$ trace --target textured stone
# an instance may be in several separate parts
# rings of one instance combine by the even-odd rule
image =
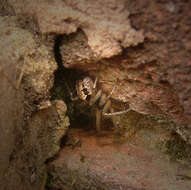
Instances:
[[[125,7],[125,0],[116,1],[118,0],[94,1],[86,1],[82,0],[78,1],[71,0],[63,1],[60,0],[52,2],[46,0],[42,1],[34,0],[36,1],[26,1],[20,0],[15,4],[13,0],[9,0],[10,4],[15,7],[15,11],[18,13],[23,13],[25,12],[34,16],[38,23],[40,30],[43,34],[48,34],[52,33],[59,34],[70,34],[76,32],[79,28],[84,32],[88,40],[88,44],[96,57],[104,58],[108,58],[114,55],[121,53],[123,47],[135,46],[139,43],[143,42],[144,38],[143,33],[132,28],[128,19],[129,14]]]
[[[190,51],[189,47],[190,41],[190,15],[189,8],[191,5],[189,1],[187,2],[178,1],[175,3],[162,2],[158,1],[155,2],[148,0],[143,2],[133,1],[126,1],[126,7],[130,15],[132,26],[137,29],[145,31],[145,39],[143,43],[134,47],[125,48],[122,54],[96,62],[98,58],[93,57],[84,33],[80,31],[75,34],[65,37],[60,49],[62,54],[63,64],[66,67],[80,69],[94,78],[99,74],[100,78],[99,83],[99,87],[109,94],[117,78],[118,80],[117,88],[113,94],[112,98],[129,104],[132,110],[144,114],[161,115],[165,115],[169,120],[173,120],[176,124],[175,130],[188,142],[191,142],[191,138],[190,91],[190,74],[191,70],[190,63]],[[161,8],[165,5],[166,9]]]
[[[14,16],[10,17],[5,16],[0,18],[0,46],[1,50],[0,59],[0,77],[1,81],[0,86],[0,128],[1,132],[0,137],[0,152],[1,156],[0,161],[0,183],[1,189],[7,190],[18,189],[30,189],[28,190],[39,189],[44,185],[46,173],[45,164],[46,160],[53,156],[59,151],[61,138],[65,134],[69,124],[69,120],[65,114],[67,110],[64,102],[54,102],[52,107],[49,103],[47,107],[39,110],[41,101],[46,100],[50,97],[50,90],[53,84],[54,72],[57,67],[53,57],[46,45],[41,42],[40,46],[37,42],[37,38],[29,31],[19,27],[18,18]]]
[[[191,180],[185,180],[190,178],[191,170],[188,162],[183,161],[180,163],[172,161],[169,156],[163,154],[156,148],[161,142],[170,140],[170,133],[163,130],[159,127],[154,131],[147,129],[141,129],[132,137],[125,141],[119,141],[120,137],[108,133],[102,136],[96,136],[94,130],[81,130],[77,129],[71,130],[70,135],[76,138],[81,142],[81,146],[78,145],[74,146],[66,146],[60,153],[56,160],[49,164],[49,170],[51,173],[52,179],[50,187],[64,189],[84,189],[88,186],[90,190],[96,189],[109,190],[114,190],[118,189],[125,190],[167,190],[171,189],[178,190],[189,190],[191,185]],[[138,123],[144,120],[141,119],[137,122],[136,120],[134,123]]]

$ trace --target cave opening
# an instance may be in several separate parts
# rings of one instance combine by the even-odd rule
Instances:
[[[60,36],[56,36],[55,40],[54,49],[54,53],[55,59],[58,65],[58,67],[54,74],[54,84],[52,89],[51,90],[51,100],[62,100],[66,103],[67,107],[67,113],[65,113],[69,116],[70,120],[70,129],[75,128],[79,128],[85,130],[89,130],[93,129],[91,125],[92,125],[95,118],[92,116],[90,108],[86,105],[80,100],[72,100],[72,97],[76,97],[77,95],[76,89],[75,86],[77,80],[86,74],[76,69],[69,69],[64,67],[63,65],[62,56],[60,52],[60,47],[64,37],[63,35],[58,35]]]

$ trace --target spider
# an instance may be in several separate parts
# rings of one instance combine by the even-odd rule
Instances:
[[[76,80],[76,85],[77,97],[73,98],[73,100],[82,99],[80,100],[84,101],[91,107],[95,105],[96,107],[96,128],[97,132],[100,132],[101,128],[101,124],[102,116],[107,116],[112,118],[112,121],[114,126],[118,125],[115,121],[114,117],[117,115],[119,115],[127,113],[131,109],[127,109],[123,111],[114,112],[114,110],[111,105],[111,101],[110,99],[116,87],[117,81],[116,82],[111,91],[109,95],[107,95],[104,93],[103,93],[101,89],[97,89],[98,78],[97,76],[94,82],[89,76],[87,76],[77,81]]]

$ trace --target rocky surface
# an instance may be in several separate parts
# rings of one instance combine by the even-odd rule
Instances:
[[[1,41],[0,45],[1,49],[0,60],[0,81],[1,79],[0,88],[1,88],[0,93],[0,127],[1,131],[0,138],[0,155],[1,153],[0,162],[0,187],[6,189],[6,184],[4,184],[4,176],[6,176],[8,168],[9,168],[11,160],[11,156],[15,148],[15,144],[19,144],[17,137],[21,132],[22,128],[23,120],[22,115],[24,111],[24,108],[22,103],[24,98],[23,95],[23,91],[17,91],[16,86],[17,66],[16,64],[13,64],[15,60],[14,60],[12,55],[14,51],[11,52],[7,50],[10,48],[9,43],[6,44],[2,39],[5,38],[6,32],[5,33],[7,24],[2,20],[6,20],[1,17],[1,27],[0,31],[1,35]],[[14,37],[12,34],[12,40]]]
[[[161,142],[169,142],[164,146],[169,150],[166,145],[171,141],[171,134],[159,127],[154,131],[148,128],[139,130],[133,137],[125,141],[119,141],[120,136],[116,137],[111,131],[102,136],[97,136],[95,132],[92,128],[86,128],[86,130],[80,129],[74,129],[70,131],[70,138],[77,138],[80,143],[72,144],[68,144],[60,153],[59,157],[49,165],[49,179],[51,183],[48,184],[49,189],[53,189],[72,190],[76,189],[101,190],[114,190],[118,189],[125,190],[167,190],[171,189],[178,190],[180,189],[185,190],[189,190],[191,185],[190,177],[191,173],[190,163],[183,160],[181,156],[177,154],[177,159],[175,159],[175,155],[166,154],[162,154],[160,150],[157,148]],[[186,154],[190,154],[188,149]],[[175,149],[173,151],[177,153]]]
[[[190,111],[190,79],[190,51],[189,47],[190,39],[190,27],[188,10],[191,5],[189,1],[185,2],[179,1],[175,3],[162,2],[158,1],[154,2],[149,0],[141,3],[130,1],[126,1],[126,6],[129,11],[129,15],[133,27],[139,31],[144,29],[144,42],[140,43],[135,47],[129,47],[124,50],[121,55],[116,56],[96,62],[91,47],[88,43],[88,35],[83,31],[83,27],[76,33],[69,36],[64,36],[62,40],[62,44],[60,48],[63,64],[66,67],[79,69],[88,74],[94,78],[99,74],[100,78],[99,85],[105,92],[110,93],[117,78],[119,82],[116,89],[112,97],[115,99],[129,104],[132,110],[143,114],[162,115],[175,122],[174,130],[181,135],[184,140],[191,143],[190,135],[191,131],[190,124],[191,120]],[[122,31],[124,27],[121,27],[117,30]],[[73,65],[67,62],[73,62]]]
[[[45,0],[41,1],[27,1],[19,0],[17,1],[9,0],[9,4],[14,8],[16,14],[27,15],[34,19],[41,33],[63,35],[63,42],[60,48],[60,52],[62,56],[62,62],[65,67],[80,69],[89,75],[95,77],[97,73],[93,70],[100,70],[100,86],[105,92],[109,92],[117,78],[119,79],[118,87],[112,96],[114,99],[128,103],[132,109],[143,114],[162,114],[166,116],[177,124],[176,130],[186,141],[190,142],[190,111],[189,107],[190,75],[190,49],[189,47],[190,39],[189,7],[191,6],[189,1],[172,3],[157,1],[154,2],[149,0],[139,3],[132,1],[115,1],[115,0],[100,2],[90,1],[85,4],[83,0],[79,1],[62,1],[50,2]],[[131,25],[129,19],[131,17]],[[101,63],[102,67],[98,66]]]
[[[143,41],[144,38],[142,32],[134,30],[130,25],[128,18],[128,12],[125,8],[125,4],[123,0],[118,1],[114,0],[100,1],[87,1],[89,2],[83,0],[79,1],[63,1],[59,0],[51,3],[47,1],[18,1],[19,3],[14,4],[14,1],[10,0],[10,4],[15,7],[16,13],[21,13],[25,12],[34,15],[38,23],[40,30],[43,34],[48,34],[52,33],[61,34],[70,34],[75,32],[79,29],[82,29],[86,35],[88,40],[88,44],[95,55],[96,59],[98,57],[103,58],[107,57],[108,58],[114,55],[118,54],[122,51],[122,47],[134,46]]]
[[[53,86],[54,78],[53,74],[57,66],[53,56],[44,43],[39,43],[40,39],[36,37],[28,30],[21,28],[18,17],[14,16],[9,17],[5,16],[0,16],[0,35],[1,41],[0,46],[1,50],[0,59],[0,75],[1,81],[0,86],[1,90],[0,95],[0,127],[1,131],[0,140],[0,152],[1,156],[0,161],[0,189],[6,190],[19,189],[40,189],[46,182],[46,169],[45,164],[46,160],[53,156],[59,151],[61,138],[66,133],[69,121],[65,114],[67,109],[65,103],[61,101],[48,102],[50,95],[50,89]]]
[[[60,68],[75,69],[72,77],[76,78],[75,73],[79,71],[78,75],[85,74],[94,78],[99,75],[98,87],[108,94],[117,80],[117,87],[112,96],[112,101],[129,105],[132,111],[128,115],[120,117],[122,129],[115,129],[116,133],[126,139],[133,138],[136,142],[137,131],[135,125],[139,129],[150,127],[157,130],[158,126],[165,130],[169,130],[165,136],[171,136],[174,131],[180,135],[184,141],[191,145],[191,116],[190,107],[191,103],[190,88],[191,84],[190,77],[191,70],[190,59],[191,41],[190,26],[190,1],[163,1],[113,0],[96,1],[72,0],[61,1],[37,0],[0,0],[0,34],[1,41],[0,46],[1,50],[0,61],[1,93],[0,126],[2,131],[0,151],[3,152],[1,159],[1,188],[6,189],[38,189],[44,186],[46,179],[46,174],[44,162],[58,151],[60,139],[66,132],[69,120],[65,117],[66,107],[63,101],[50,102],[50,93],[54,80],[54,73],[58,63]],[[126,160],[117,169],[123,171],[120,177],[113,169],[113,174],[118,175],[117,187],[127,189],[131,188],[146,189],[160,187],[189,190],[190,180],[190,170],[187,171],[183,168],[189,168],[187,164],[166,163],[166,158],[157,159],[156,148],[148,153],[147,149],[150,145],[146,143],[145,147],[138,148],[140,144],[131,146],[127,142],[121,146],[122,152],[118,152]],[[69,175],[72,186],[78,184],[73,177],[73,170],[79,169],[79,156],[82,163],[84,158],[79,149],[76,152],[66,148],[58,161],[63,161],[68,166],[64,169]],[[91,138],[87,141],[83,136],[83,148],[87,148],[85,157],[98,150],[105,160],[109,159],[108,169],[111,162],[116,168],[115,155],[111,159],[107,157],[107,150],[112,154],[116,154],[111,143],[108,149],[101,149],[94,144],[88,149]],[[106,185],[100,178],[107,176],[108,170],[104,170],[103,176],[98,175],[103,166],[95,157],[89,158],[102,166],[95,171],[94,165],[90,166],[90,176],[98,176],[98,184]],[[147,138],[154,143],[156,139],[163,140],[163,135],[158,130],[152,139],[149,134],[145,129],[139,139]],[[148,124],[139,122],[141,117],[151,117],[155,119]],[[68,165],[68,160],[78,163],[76,169]],[[184,142],[177,154],[180,155],[182,149],[188,149]],[[148,180],[147,176],[141,176],[144,170],[148,176],[155,176]],[[170,176],[174,179],[166,182],[165,175]],[[67,80],[66,73],[73,70],[66,70],[62,77]],[[123,179],[130,181],[123,187]],[[152,171],[149,165],[152,160],[151,166],[158,169]],[[134,171],[127,168],[123,168],[126,163]],[[132,158],[128,157],[130,153],[134,161],[131,165]],[[182,175],[176,170],[185,171]],[[122,148],[130,150],[124,153]],[[77,153],[78,162],[74,159]],[[131,117],[131,113],[135,113],[135,117]],[[143,157],[139,157],[140,153],[144,153]],[[170,152],[175,153],[173,147]],[[190,154],[183,153],[184,157]],[[136,162],[140,167],[136,168]],[[155,120],[158,124],[154,125]],[[70,155],[69,159],[66,154]]]

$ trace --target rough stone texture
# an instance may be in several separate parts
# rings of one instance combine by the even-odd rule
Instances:
[[[29,121],[29,125],[27,126],[29,130],[23,129],[19,134],[17,130],[18,135],[16,140],[17,142],[16,147],[13,143],[14,149],[15,150],[11,152],[9,158],[9,164],[8,168],[5,168],[4,174],[1,178],[1,188],[6,190],[11,190],[16,188],[25,190],[26,189],[43,189],[46,182],[46,170],[45,163],[48,158],[55,156],[58,152],[60,148],[60,140],[66,132],[68,125],[69,125],[68,118],[63,119],[65,120],[60,120],[60,116],[58,114],[55,105],[48,108],[35,113]],[[62,124],[58,126],[58,122]],[[4,155],[3,151],[0,153]]]
[[[34,92],[45,95],[53,85],[53,73],[55,69],[56,71],[57,66],[52,53],[50,53],[48,49],[43,44],[39,45],[35,40],[31,33],[18,27],[17,21],[16,17],[9,18],[7,17],[1,17],[1,35],[2,39],[7,37],[7,40],[2,40],[1,45],[2,49],[1,54],[4,57],[8,57],[19,63],[18,66],[20,70],[18,75],[20,74],[25,77],[28,86],[33,86]],[[24,39],[22,35],[26,37]],[[12,20],[12,22],[9,21]],[[12,27],[15,26],[15,28]]]
[[[22,89],[21,91],[17,91],[14,87],[12,83],[16,81],[16,64],[12,64],[13,62],[13,58],[12,61],[9,55],[5,56],[2,55],[4,54],[0,54],[0,89],[0,132],[1,130],[0,137],[0,185],[1,189],[8,189],[6,184],[4,181],[5,177],[6,179],[7,171],[10,166],[13,151],[16,145],[17,147],[20,142],[20,139],[18,139],[19,135],[22,134],[22,128],[23,120],[22,116],[24,111],[23,105],[22,103],[24,98]],[[1,49],[3,53],[4,46],[3,48],[1,45],[2,43],[0,43]],[[7,76],[4,75],[3,74],[5,71],[6,75]],[[5,77],[8,76],[9,77],[8,79]]]
[[[189,9],[191,5],[190,1],[179,1],[173,2],[148,0],[140,2],[128,0],[124,0],[118,1],[114,0],[96,1],[60,1],[62,0],[51,2],[47,0],[37,1],[9,0],[9,4],[13,7],[16,14],[20,14],[29,15],[34,18],[41,32],[45,34],[55,33],[56,34],[72,34],[68,37],[64,36],[63,44],[60,48],[64,66],[68,68],[77,68],[82,70],[95,78],[96,72],[89,72],[100,67],[94,63],[104,58],[111,58],[101,62],[104,68],[100,68],[100,86],[104,91],[109,92],[117,78],[119,78],[119,85],[112,98],[128,103],[133,110],[143,114],[162,114],[177,123],[176,131],[187,141],[191,143],[190,132],[191,115],[190,112],[190,30],[190,13]],[[129,17],[131,21],[130,25]]]
[[[148,41],[144,44],[145,50],[149,52],[144,55],[148,57],[153,57],[159,65],[159,72],[156,76],[155,72],[154,72],[157,84],[164,86],[164,82],[169,84],[172,90],[172,96],[176,96],[176,103],[172,103],[174,99],[169,97],[166,99],[168,103],[162,103],[162,99],[160,95],[159,101],[167,108],[166,111],[171,117],[175,118],[176,122],[181,123],[187,123],[187,125],[190,129],[191,118],[190,111],[190,105],[191,105],[189,92],[190,90],[190,80],[189,80],[191,71],[190,62],[190,50],[189,45],[187,45],[191,43],[191,34],[189,29],[191,25],[190,22],[190,13],[191,1],[179,1],[175,2],[161,1],[157,1],[154,3],[151,1],[144,1],[137,7],[137,1],[129,1],[127,5],[132,13],[132,22],[138,29],[143,27],[146,32],[145,35]],[[139,16],[133,18],[133,14],[136,14],[140,12]],[[188,140],[191,135],[190,131],[187,135]],[[164,93],[170,94],[166,89]],[[145,6],[148,9],[144,9]],[[178,109],[178,103],[180,106]],[[181,108],[183,110],[180,112]]]
[[[15,16],[15,13],[13,7],[6,1],[8,0],[1,0],[0,3],[1,1],[0,6],[0,16],[9,16],[7,15],[11,16]]]
[[[103,66],[100,70],[100,80],[101,86],[106,92],[110,91],[116,78],[119,78],[119,84],[117,89],[114,93],[113,98],[124,102],[128,102],[133,110],[145,114],[165,114],[179,124],[186,125],[190,124],[189,93],[189,34],[189,15],[186,13],[190,3],[186,2],[169,3],[157,1],[153,2],[149,0],[141,3],[137,3],[129,1],[110,1],[98,2],[93,1],[84,3],[84,1],[58,1],[50,3],[49,1],[16,1],[9,1],[17,14],[27,14],[33,16],[38,24],[40,31],[45,34],[53,33],[60,34],[77,33],[63,38],[63,44],[60,48],[64,66],[70,68],[75,68],[82,69],[86,72],[98,68],[94,63],[102,58],[111,58],[101,62]],[[129,23],[128,16],[132,19],[133,27],[140,30],[144,30],[144,34],[133,29]],[[123,52],[122,56],[111,57],[121,53],[121,47],[127,48]],[[145,37],[144,45],[140,45],[134,48],[129,46],[135,46],[144,40]],[[189,139],[189,132],[185,135],[181,132],[184,139]],[[96,73],[89,72],[89,74],[95,77]],[[186,25],[179,24],[180,21]],[[182,48],[187,43],[186,48]],[[164,5],[164,9],[160,8]],[[177,79],[182,76],[180,80]],[[181,16],[185,14],[185,17]]]
[[[129,103],[131,109],[143,114],[149,114],[156,115],[161,114],[167,116],[169,120],[173,120],[177,124],[175,129],[187,142],[191,143],[191,139],[190,90],[190,74],[191,70],[190,63],[190,50],[189,46],[190,40],[190,14],[189,9],[191,5],[190,1],[165,2],[148,0],[142,2],[130,1],[126,1],[126,7],[129,11],[129,15],[133,27],[139,30],[143,29],[145,38],[144,43],[137,45],[137,47],[129,47],[125,49],[121,55],[113,57],[109,59],[102,60],[95,65],[96,60],[92,55],[92,51],[89,47],[86,34],[82,31],[78,31],[78,33],[63,37],[63,41],[60,48],[62,56],[63,64],[66,67],[80,69],[94,78],[97,74],[96,70],[100,70],[100,86],[105,92],[110,93],[115,81],[118,77],[119,81],[117,87],[112,97],[123,102]],[[123,28],[118,29],[123,31]]]
[[[86,1],[82,0],[78,1],[69,1],[71,0],[63,1],[59,0],[50,3],[50,1],[25,1],[21,0],[14,4],[14,0],[9,0],[10,4],[15,8],[16,13],[21,13],[25,12],[28,14],[30,13],[36,17],[40,30],[44,34],[48,34],[52,33],[61,34],[69,34],[77,31],[77,29],[81,29],[86,35],[90,48],[97,58],[108,58],[114,55],[121,53],[123,47],[134,46],[143,41],[144,38],[142,33],[135,30],[131,27],[128,18],[128,12],[125,7],[125,1],[123,0],[118,1],[114,0],[96,1]]]
[[[162,154],[157,148],[162,141],[168,141],[172,137],[170,133],[159,127],[159,126],[153,130],[148,128],[140,129],[133,137],[128,139],[128,141],[119,141],[120,137],[116,137],[112,133],[101,136],[96,136],[95,133],[92,129],[87,130],[77,129],[70,131],[70,137],[77,138],[81,143],[81,145],[67,146],[61,151],[57,159],[49,164],[49,171],[52,177],[52,183],[48,184],[50,189],[74,190],[74,189],[103,190],[167,190],[171,189],[178,190],[190,190],[191,184],[190,178],[191,174],[191,170],[189,162],[181,161],[180,163],[176,161],[172,161],[170,156]],[[137,123],[144,120],[139,119]]]
[[[0,18],[0,46],[1,50],[0,59],[0,77],[1,81],[0,86],[0,128],[1,132],[0,137],[0,189],[6,190],[21,189],[39,189],[44,186],[46,179],[46,174],[45,161],[56,154],[60,147],[60,140],[65,133],[69,124],[69,119],[65,116],[66,110],[66,106],[64,102],[60,101],[55,101],[47,107],[42,108],[41,101],[47,100],[49,96],[49,91],[53,84],[53,73],[57,66],[52,53],[50,53],[48,48],[43,43],[39,44],[40,39],[38,39],[30,32],[24,29],[20,28],[20,24],[17,17],[14,16],[10,17],[5,16]]]
[[[19,171],[27,173],[25,175],[27,176],[22,185],[24,190],[27,186],[32,189],[39,189],[44,188],[46,181],[46,168],[45,163],[48,159],[53,157],[59,152],[60,146],[60,140],[65,134],[68,128],[69,124],[69,119],[65,116],[66,110],[66,106],[64,102],[54,102],[53,105],[45,109],[40,110],[33,115],[29,121],[29,128],[26,132],[23,139],[24,142],[23,151],[19,152],[20,159],[15,164],[15,166]],[[26,164],[22,167],[20,167],[22,162]],[[58,104],[61,104],[61,108],[60,110]]]
[[[50,89],[53,85],[54,78],[53,73],[56,70],[57,66],[55,62],[54,57],[51,55],[46,47],[47,46],[41,45],[37,47],[36,47],[31,44],[31,50],[27,55],[25,58],[24,63],[24,74],[28,83],[29,86],[33,86],[34,89],[36,93],[42,94],[44,95],[48,94]]]
[[[14,83],[24,67],[24,80],[28,99],[32,100],[31,104],[33,108],[40,103],[41,99],[48,99],[48,92],[52,85],[51,76],[56,67],[48,49],[42,41],[37,45],[33,40],[34,34],[38,36],[40,32],[46,35],[52,34],[63,35],[63,42],[60,48],[63,64],[66,68],[76,68],[95,78],[98,72],[94,70],[100,70],[99,86],[104,92],[109,93],[118,77],[117,89],[111,98],[130,104],[131,109],[142,114],[165,115],[169,120],[173,120],[176,125],[172,125],[185,141],[191,144],[190,85],[190,24],[190,1],[175,1],[147,0],[141,1],[135,0],[113,1],[78,1],[68,0],[64,1],[34,0],[7,0],[0,5],[1,15],[19,15],[20,21],[20,27],[29,22],[30,28],[27,24],[21,29],[12,26],[7,32],[7,21],[2,23],[2,39],[13,31],[13,35],[9,35],[11,40],[6,44],[2,43],[3,54],[9,61],[3,60],[2,63],[18,63],[18,76],[14,75],[14,70],[10,78],[3,74],[8,72],[8,64],[1,68],[1,76],[6,84],[2,91],[10,94],[10,104],[6,102],[9,96],[2,95],[6,103],[2,103],[3,109],[12,104],[14,98],[16,104],[22,100],[16,98],[16,93],[8,88],[16,88],[18,83]],[[45,162],[45,157],[37,156],[37,149],[46,152],[49,146],[46,142],[47,133],[41,129],[39,125],[54,126],[55,119],[49,123],[49,117],[58,118],[54,107],[50,107],[45,110],[41,110],[30,118],[31,125],[31,131],[42,133],[43,144],[40,138],[33,142],[38,135],[31,136],[27,133],[26,138],[35,144],[34,148],[28,148],[27,155],[21,151],[22,155],[9,153],[19,149],[13,147],[14,136],[12,133],[15,123],[8,121],[9,130],[4,130],[6,139],[1,138],[4,142],[10,135],[10,145],[2,145],[2,151],[8,150],[2,159],[5,164],[2,171],[3,173],[8,165],[7,158],[11,161],[10,169],[3,180],[14,187],[19,184],[24,184],[30,189],[32,184],[34,188],[39,187],[40,181],[44,170],[39,171],[38,164]],[[155,148],[150,154],[142,154],[146,149],[137,149],[136,144],[132,152],[127,152],[133,155],[133,162],[127,162],[134,172],[124,171],[122,177],[129,176],[133,177],[138,172],[137,184],[128,184],[128,188],[135,186],[149,188],[147,176],[141,176],[147,168],[147,175],[155,176],[154,181],[161,183],[153,184],[152,189],[160,187],[165,184],[164,173],[171,171],[170,175],[175,181],[175,186],[171,184],[170,188],[184,189],[189,190],[190,184],[190,173],[183,174],[176,172],[176,168],[171,167],[162,160],[158,159],[158,154],[153,156]],[[160,139],[161,135],[151,138],[144,132],[145,138],[151,140]],[[176,174],[180,177],[189,181],[176,181]],[[159,171],[156,162],[164,163],[164,167],[159,167]],[[178,170],[185,171],[181,168],[189,168],[189,165],[183,165]],[[97,148],[87,150],[88,156],[91,151],[96,152]],[[22,129],[17,139],[23,139]],[[156,170],[150,172],[151,166],[156,166]],[[8,119],[6,116],[5,120],[1,120],[4,126]],[[130,121],[128,128],[135,128]],[[42,71],[47,67],[48,75]],[[22,145],[21,141],[20,150],[26,150]],[[11,44],[11,51],[5,49]],[[141,170],[136,170],[137,162]],[[66,161],[71,159],[64,154]],[[17,107],[13,109],[22,109],[22,105]],[[108,159],[105,148],[103,153]],[[23,161],[26,161],[27,165],[23,167]],[[5,9],[7,1],[10,5]],[[12,189],[8,187],[0,186],[6,189]],[[88,148],[89,141],[85,141]],[[24,28],[28,30],[25,35]],[[131,145],[127,144],[125,150]],[[126,153],[125,158],[130,159]],[[38,81],[39,77],[44,81]],[[126,165],[122,162],[122,168]],[[30,68],[29,62],[33,63]],[[142,156],[141,160],[136,158]],[[39,99],[39,92],[42,96]],[[30,90],[32,84],[32,94]],[[14,167],[18,173],[16,175]],[[55,150],[59,147],[54,146]],[[50,63],[52,68],[49,68]],[[109,163],[112,163],[112,158]]]
[[[156,60],[158,61],[163,69],[162,74],[159,78],[168,81],[178,95],[180,103],[184,108],[185,114],[190,120],[191,118],[189,106],[190,99],[189,92],[190,80],[189,82],[190,74],[190,49],[188,44],[191,44],[190,21],[190,14],[189,10],[191,6],[191,2],[189,1],[165,2],[163,3],[159,1],[156,3],[152,3],[148,0],[148,9],[141,13],[144,15],[145,13],[145,21],[144,25],[142,17],[133,19],[133,24],[134,24],[142,29],[143,24],[146,31],[147,31],[146,35],[150,43],[145,45],[147,50],[149,49],[150,51],[149,55],[154,55]],[[133,11],[134,7],[135,9],[136,2],[131,2],[130,0],[129,5]],[[143,8],[146,4],[146,2],[141,4],[137,11],[143,10]],[[151,50],[151,46],[156,47]],[[152,17],[156,17],[153,21]],[[153,23],[153,25],[150,24]]]

